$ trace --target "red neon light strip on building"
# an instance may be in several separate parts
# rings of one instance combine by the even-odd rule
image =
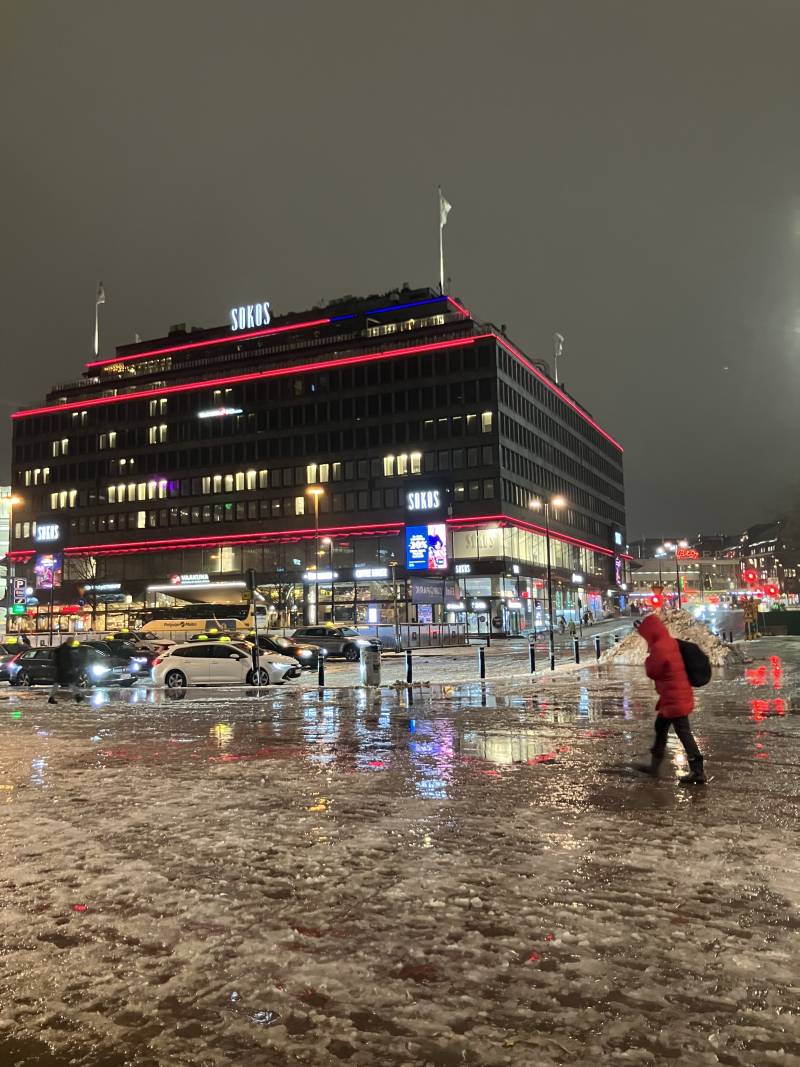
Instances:
[[[153,358],[173,353],[237,342],[243,340],[263,337],[290,331],[299,330],[329,324],[332,320],[328,317],[316,320],[294,324],[265,328],[259,330],[229,334],[219,338],[201,341],[185,343],[168,347],[88,362],[85,365],[87,369],[123,362]]]
[[[623,447],[604,430],[573,401],[568,397],[509,342],[493,332],[484,334],[385,351],[256,372],[197,382],[192,382],[106,397],[99,397],[23,410],[12,413],[11,418],[15,419],[42,414],[71,411],[97,406],[163,396],[169,394],[240,383],[363,363],[474,344],[481,340],[493,338],[514,358],[522,364],[581,417],[622,453]]]
[[[178,392],[184,392],[302,373],[306,373],[421,353],[429,351],[469,346],[480,340],[490,338],[492,334],[484,334],[471,337],[461,338],[361,355],[242,374],[238,375],[181,384],[106,397],[99,397],[14,412],[10,417],[14,419],[49,413],[62,412],[165,395]]]
[[[622,446],[590,417],[553,382],[533,365],[526,357],[509,342],[497,334],[493,334],[500,345],[546,385],[550,390],[558,396],[584,420],[594,428],[608,441],[621,452],[625,451]]]
[[[461,313],[466,319],[471,319],[472,317],[469,311],[464,307],[456,300],[449,296],[446,298],[449,303],[455,307],[457,311]]]
[[[447,525],[454,527],[458,526],[496,522],[506,525],[517,526],[538,534],[546,535],[546,527],[507,516],[502,515],[474,516],[451,518],[446,520]],[[565,534],[557,533],[551,530],[550,535],[552,539],[562,541],[582,547],[613,557],[615,554],[613,550]]]

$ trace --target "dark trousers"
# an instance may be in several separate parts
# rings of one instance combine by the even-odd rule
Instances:
[[[673,718],[667,718],[659,714],[655,720],[655,741],[650,753],[657,759],[661,759],[665,755],[668,735],[671,725],[675,730],[676,734],[681,742],[689,760],[703,758],[691,729],[688,716]]]

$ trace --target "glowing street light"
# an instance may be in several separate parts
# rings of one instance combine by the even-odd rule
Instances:
[[[546,542],[547,582],[549,622],[549,637],[550,665],[552,671],[555,667],[552,584],[550,533],[550,509],[556,510],[566,507],[566,500],[560,496],[555,496],[548,501],[540,498],[533,498],[528,505],[534,510],[543,511],[545,519]]]

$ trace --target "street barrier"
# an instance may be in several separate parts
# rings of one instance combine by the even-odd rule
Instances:
[[[486,675],[485,650],[484,646],[480,646],[478,650],[479,672],[480,679],[485,679]]]

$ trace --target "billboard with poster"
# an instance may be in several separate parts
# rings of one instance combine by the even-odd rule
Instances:
[[[443,571],[448,567],[447,547],[447,531],[444,522],[424,525],[406,527],[406,570]]]
[[[52,590],[61,586],[62,574],[62,558],[60,553],[42,553],[35,556],[34,571],[36,578],[36,587],[40,590]]]

